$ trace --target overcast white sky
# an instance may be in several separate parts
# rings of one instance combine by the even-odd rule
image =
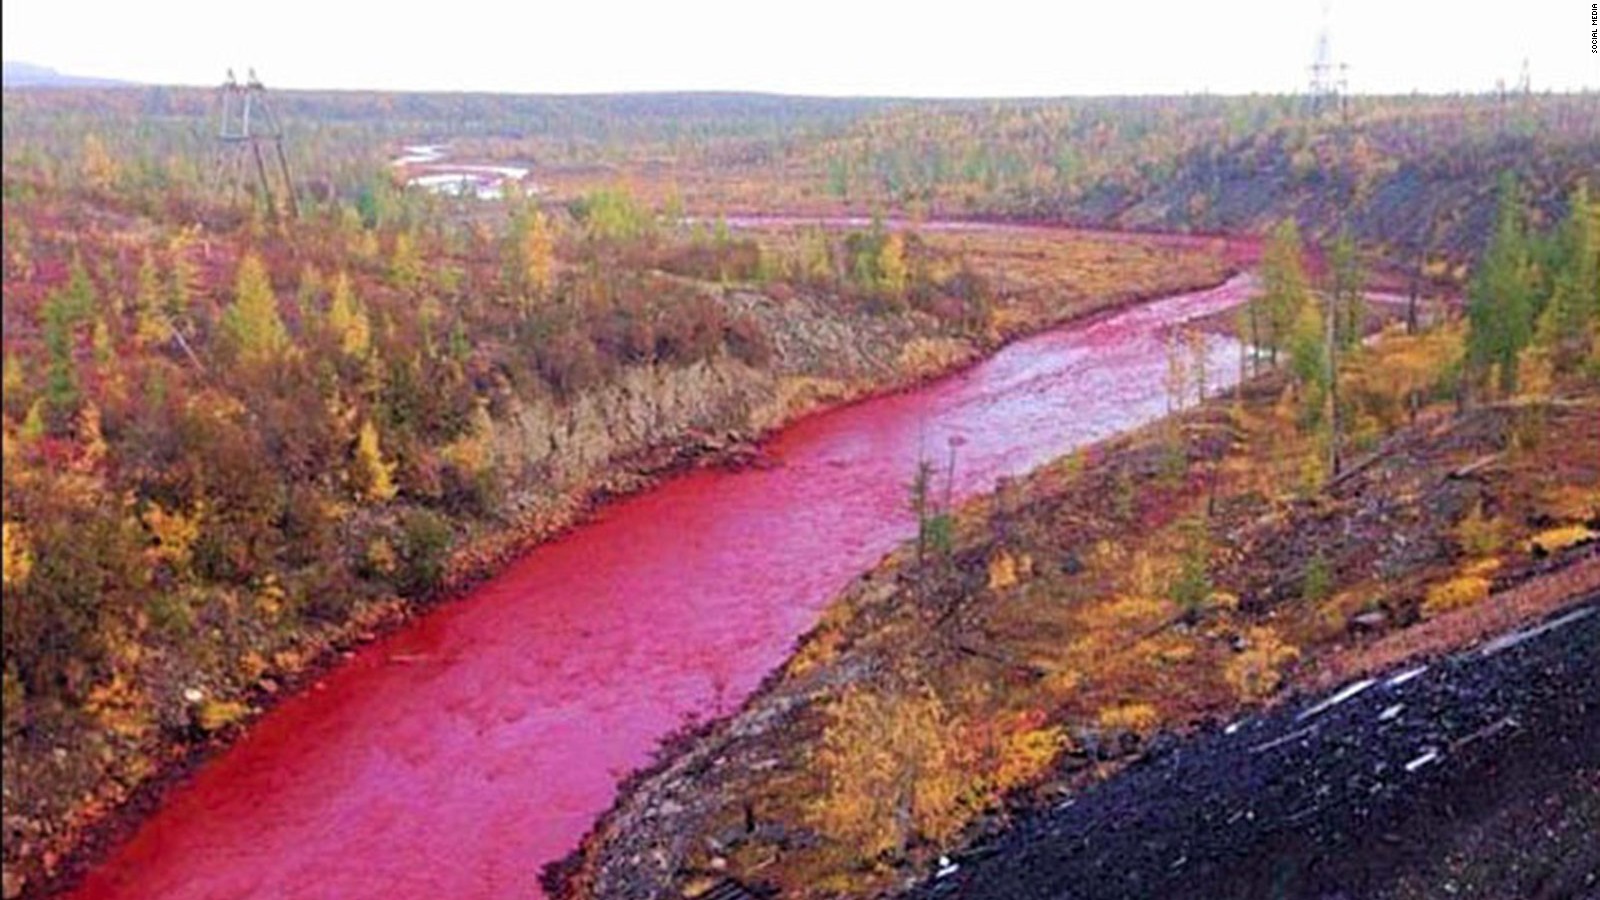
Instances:
[[[1303,89],[1325,3],[1321,0],[1033,0],[878,2],[871,0],[508,0],[450,0],[433,4],[400,0],[4,0],[3,55],[79,74],[179,84],[217,84],[227,67],[255,66],[269,87],[569,92],[696,89],[758,90],[788,93],[935,96],[1289,92]],[[1477,91],[1516,81],[1524,58],[1529,59],[1534,89],[1600,89],[1600,55],[1590,54],[1590,0],[1331,0],[1329,17],[1334,57],[1348,63],[1350,88],[1362,92]]]

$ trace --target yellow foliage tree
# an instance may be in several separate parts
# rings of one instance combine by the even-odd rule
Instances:
[[[328,325],[338,337],[342,351],[352,357],[364,357],[370,347],[370,324],[365,308],[354,295],[348,276],[342,271],[335,280],[328,316]]]
[[[906,259],[904,239],[897,231],[888,235],[880,251],[879,266],[884,291],[892,297],[902,297],[907,289],[909,278],[909,267]]]
[[[166,340],[171,330],[163,311],[164,303],[159,272],[152,254],[146,249],[143,254],[137,277],[137,285],[134,302],[135,324],[135,338],[141,345],[154,345]]]
[[[116,162],[106,150],[103,143],[95,133],[85,135],[82,146],[82,175],[86,183],[92,188],[98,190],[108,190],[115,180],[118,172]]]
[[[554,273],[554,243],[553,236],[544,216],[536,210],[530,214],[526,232],[523,238],[524,247],[523,254],[524,271],[523,278],[528,291],[539,297],[547,295],[553,285]]]
[[[392,478],[395,464],[384,461],[381,451],[378,431],[370,420],[365,420],[358,435],[352,475],[359,495],[370,501],[383,502],[392,499],[397,492]]]
[[[170,512],[159,504],[153,502],[140,518],[156,542],[149,552],[151,560],[168,564],[177,572],[185,572],[192,557],[192,548],[199,535],[203,510],[198,509],[192,514],[187,516],[177,512]]]
[[[930,690],[916,689],[904,694],[886,695],[867,687],[850,686],[832,706],[819,757],[827,782],[826,792],[811,808],[813,822],[820,831],[870,860],[888,853],[902,854],[913,834],[937,841],[952,837],[965,821],[961,800],[965,789],[960,774],[960,750],[944,706]]]
[[[31,547],[20,525],[6,520],[3,524],[3,585],[7,588],[19,586],[26,582],[31,572],[34,560]]]
[[[390,277],[393,284],[402,290],[409,291],[416,289],[421,283],[423,271],[421,258],[416,249],[414,240],[408,232],[401,232],[395,238],[390,268]]]
[[[89,469],[99,466],[107,457],[109,450],[104,437],[102,416],[98,406],[91,402],[85,404],[78,416],[77,435],[82,451],[79,461],[80,465]]]
[[[258,257],[248,253],[241,261],[236,278],[234,303],[224,313],[222,325],[242,361],[248,364],[270,363],[280,358],[290,347],[290,336],[278,312],[277,301],[265,269]]]
[[[475,404],[468,432],[446,446],[442,453],[443,458],[468,474],[477,475],[487,470],[493,464],[493,446],[495,427],[486,403],[481,399]]]

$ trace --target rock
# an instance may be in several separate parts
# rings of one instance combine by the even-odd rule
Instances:
[[[1069,725],[1069,735],[1073,746],[1077,747],[1085,759],[1106,759],[1111,757],[1104,754],[1105,742],[1101,732],[1098,728],[1080,726],[1074,727]]]
[[[1375,610],[1357,615],[1351,618],[1348,625],[1350,631],[1359,633],[1379,631],[1387,626],[1389,619],[1388,614],[1381,610]]]

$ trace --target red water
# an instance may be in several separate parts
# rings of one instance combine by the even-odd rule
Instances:
[[[955,487],[962,496],[991,486],[997,476],[1022,473],[1069,449],[1163,414],[1164,328],[1238,303],[1247,288],[1242,276],[1214,290],[1161,300],[1013,344],[976,368],[910,393],[869,401],[804,420],[775,438],[769,448],[782,467],[761,471],[691,473],[607,508],[598,519],[531,553],[482,588],[359,652],[318,687],[281,704],[183,786],[82,886],[80,898],[405,897],[536,897],[541,865],[566,853],[613,798],[618,777],[645,762],[659,738],[689,715],[729,709],[778,663],[832,595],[910,534],[905,486],[921,451],[943,462],[949,438],[960,436]],[[1237,344],[1212,337],[1212,385],[1225,386],[1237,375]]]

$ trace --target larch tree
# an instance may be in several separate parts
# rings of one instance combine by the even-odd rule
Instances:
[[[904,237],[898,232],[890,232],[883,241],[878,260],[879,283],[882,290],[890,297],[898,300],[904,297],[909,283],[909,276]]]
[[[1474,380],[1483,381],[1492,370],[1498,372],[1498,388],[1508,395],[1517,389],[1519,357],[1532,338],[1534,301],[1530,281],[1530,255],[1515,181],[1508,174],[1501,179],[1499,205],[1494,233],[1469,285],[1467,311],[1469,327],[1465,361]]]
[[[246,254],[240,263],[236,277],[234,302],[227,308],[222,317],[223,331],[240,361],[250,365],[271,363],[281,358],[291,345],[290,336],[279,314],[276,296],[261,260],[255,254]]]
[[[335,279],[327,318],[328,326],[339,341],[341,350],[346,356],[357,358],[364,357],[370,348],[371,334],[370,322],[365,308],[355,296],[348,275],[342,272]]]
[[[90,132],[83,138],[81,162],[81,175],[85,183],[94,190],[101,191],[109,190],[117,178],[118,168],[115,161],[107,151],[99,136]]]
[[[172,237],[168,248],[171,261],[166,310],[169,316],[175,319],[187,315],[200,279],[200,272],[190,256],[196,240],[192,230],[186,229]]]
[[[1365,277],[1354,241],[1347,229],[1342,228],[1330,251],[1332,284],[1324,300],[1324,380],[1327,395],[1328,453],[1328,470],[1333,477],[1339,475],[1342,467],[1343,424],[1340,405],[1339,386],[1341,357],[1359,348],[1366,314],[1364,294]]]
[[[400,231],[395,238],[390,263],[389,275],[391,283],[397,288],[406,292],[414,291],[421,285],[423,274],[422,260],[415,246],[415,240],[408,231]]]
[[[1333,324],[1338,350],[1349,350],[1360,342],[1366,313],[1364,294],[1365,275],[1354,240],[1347,229],[1341,229],[1330,250],[1329,257],[1332,280],[1331,289]]]
[[[137,283],[134,301],[135,339],[140,345],[151,346],[159,344],[169,336],[170,328],[164,310],[165,303],[159,270],[153,255],[147,248],[142,255],[137,277]]]
[[[528,217],[527,230],[523,240],[524,252],[523,275],[526,289],[539,298],[546,297],[554,286],[554,265],[555,259],[554,236],[546,217],[537,210],[532,210]]]
[[[1276,364],[1279,352],[1289,341],[1309,294],[1308,282],[1305,273],[1298,227],[1293,219],[1285,219],[1274,228],[1267,242],[1262,261],[1262,294],[1254,301],[1259,307],[1260,331],[1268,349],[1270,363]]]
[[[1536,336],[1537,343],[1548,352],[1557,372],[1568,373],[1578,368],[1586,357],[1600,351],[1596,328],[1600,321],[1600,203],[1590,202],[1586,185],[1580,183],[1572,194],[1568,213],[1557,236],[1557,254],[1550,295],[1540,316]]]
[[[77,340],[76,327],[80,318],[68,294],[57,290],[47,298],[42,307],[42,336],[46,354],[45,385],[42,399],[45,424],[51,434],[62,435],[68,433],[76,419],[81,401],[80,382],[76,356]]]
[[[394,498],[397,492],[393,479],[395,464],[385,460],[382,453],[378,431],[369,418],[364,421],[358,434],[351,474],[357,494],[364,499],[375,502],[385,502]]]

